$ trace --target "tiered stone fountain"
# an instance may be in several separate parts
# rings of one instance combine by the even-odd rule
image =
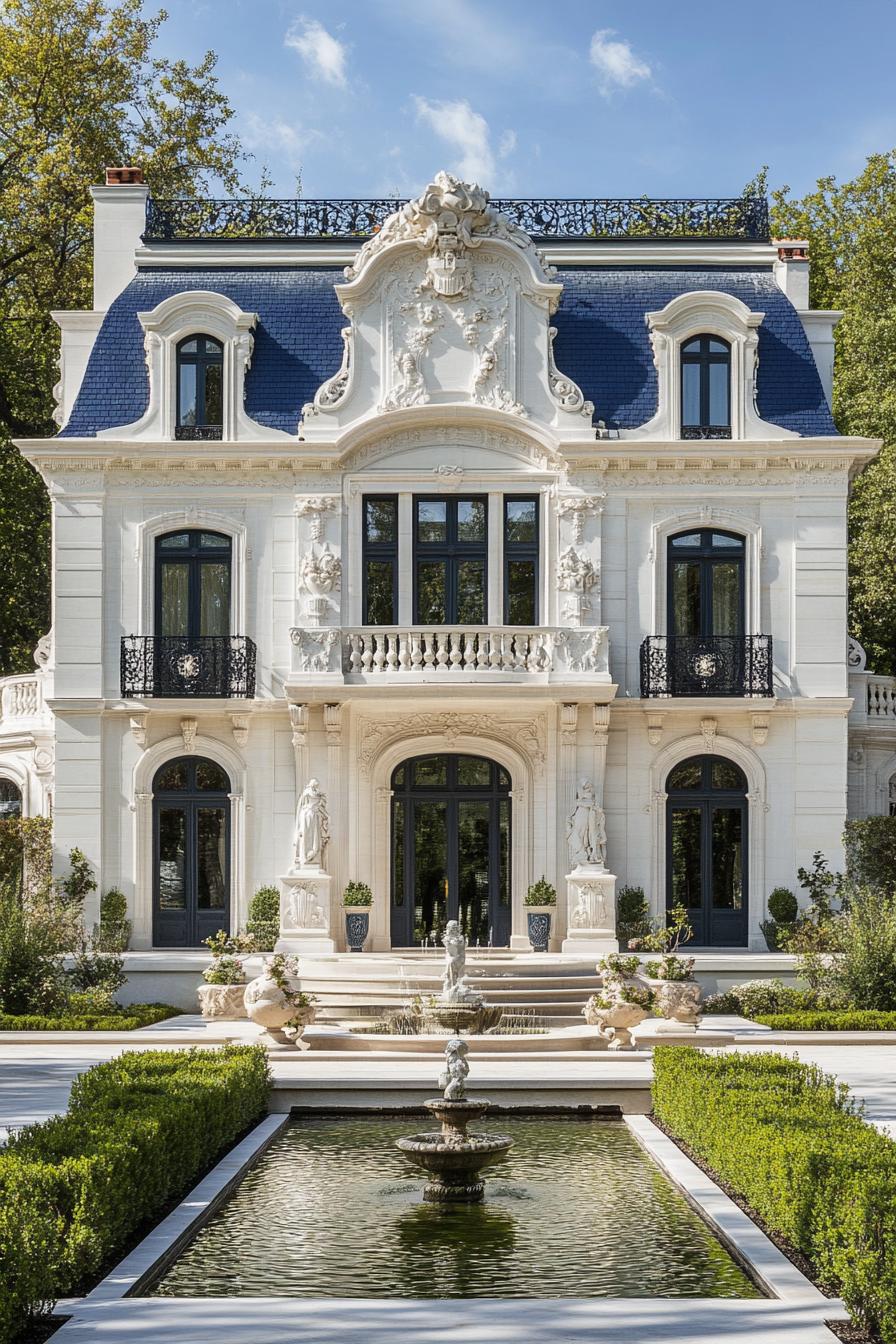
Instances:
[[[477,1203],[484,1198],[484,1183],[481,1177],[483,1169],[498,1160],[513,1144],[507,1136],[477,1133],[467,1134],[468,1125],[485,1114],[489,1106],[487,1099],[466,1097],[465,1082],[469,1072],[467,1043],[455,1036],[446,1043],[446,1067],[439,1080],[444,1096],[424,1102],[425,1106],[441,1123],[441,1131],[420,1133],[397,1140],[397,1147],[414,1162],[429,1172],[430,1178],[424,1189],[424,1200],[439,1203]]]

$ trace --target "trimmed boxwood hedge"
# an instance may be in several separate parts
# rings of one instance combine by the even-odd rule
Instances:
[[[22,1130],[0,1154],[0,1344],[8,1344],[59,1297],[80,1294],[129,1245],[144,1223],[187,1190],[266,1110],[269,1081],[265,1051],[255,1045],[212,1050],[132,1052],[88,1070],[74,1081],[68,1113]]]
[[[822,1010],[756,1015],[754,1021],[780,1031],[896,1031],[896,1012],[868,1010],[847,1010]]]
[[[25,1015],[0,1013],[0,1031],[88,1031],[92,1030],[121,1031],[139,1029],[181,1015],[182,1009],[163,1004],[133,1004],[117,1013],[102,1014],[77,1014],[49,1017],[32,1014]]]
[[[768,1226],[809,1257],[820,1280],[841,1294],[855,1320],[877,1332],[886,1344],[896,1344],[896,1144],[865,1122],[843,1085],[816,1068],[776,1054],[738,1053],[711,1056],[693,1048],[668,1046],[655,1049],[653,1097],[656,1116],[763,1218]]]

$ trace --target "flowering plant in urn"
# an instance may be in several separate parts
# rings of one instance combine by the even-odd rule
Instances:
[[[661,952],[661,958],[645,963],[644,972],[654,991],[656,1004],[663,1018],[685,1026],[695,1027],[701,1019],[700,1009],[702,992],[698,981],[693,978],[694,958],[679,955],[678,950],[682,942],[687,942],[693,935],[685,906],[677,905],[672,908],[670,924],[659,928],[643,938],[631,941],[630,946],[639,945],[643,950]]]
[[[654,1001],[653,992],[636,981],[641,962],[637,956],[626,957],[619,954],[611,954],[598,961],[597,968],[603,979],[602,991],[588,1000],[583,1011],[587,1024],[597,1026],[601,1036],[613,1050],[632,1049],[631,1030],[649,1015]]]
[[[211,965],[203,970],[203,979],[207,982],[197,990],[202,1016],[207,1019],[239,1020],[246,1017],[244,994],[246,979],[242,957],[252,952],[255,948],[252,940],[220,930],[204,941],[211,951],[213,959]]]
[[[313,1021],[315,1015],[314,998],[300,991],[293,982],[298,973],[298,965],[295,958],[282,954],[276,954],[266,960],[264,972],[246,987],[244,998],[248,1018],[265,1029],[265,1043],[279,1047],[293,1043],[285,1034],[286,1027],[299,1028],[294,1040],[299,1043],[303,1029]]]

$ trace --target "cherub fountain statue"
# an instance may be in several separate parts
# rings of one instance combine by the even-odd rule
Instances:
[[[446,953],[442,992],[440,996],[426,1006],[424,1013],[424,1030],[458,1032],[463,1030],[474,1032],[479,1029],[483,1014],[484,1003],[482,994],[471,986],[465,974],[466,958],[466,941],[458,920],[448,920],[442,940]]]
[[[446,1042],[445,1067],[439,1079],[443,1097],[426,1101],[424,1105],[442,1124],[441,1132],[426,1132],[397,1140],[398,1148],[430,1173],[430,1179],[424,1189],[424,1199],[430,1202],[480,1202],[484,1197],[483,1169],[500,1158],[513,1144],[507,1136],[477,1133],[467,1136],[467,1125],[485,1114],[489,1106],[487,1099],[466,1097],[465,1083],[470,1069],[466,1057],[470,1048],[465,1040],[455,1037]]]

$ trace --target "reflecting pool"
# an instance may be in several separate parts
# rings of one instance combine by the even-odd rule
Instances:
[[[300,1119],[291,1124],[151,1291],[159,1296],[444,1297],[676,1297],[753,1298],[763,1296],[621,1122],[566,1118],[513,1117],[502,1113],[480,1126],[485,1132],[494,1127],[514,1139],[508,1156],[490,1169],[484,1205],[444,1206],[422,1203],[423,1178],[395,1148],[395,1140],[415,1128],[414,1116]]]

